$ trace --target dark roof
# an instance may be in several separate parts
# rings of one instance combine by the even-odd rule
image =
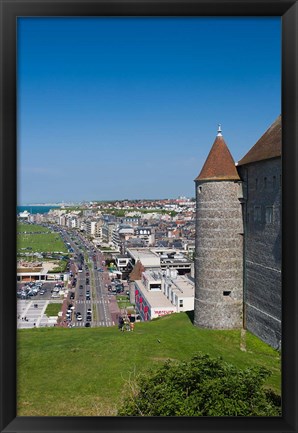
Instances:
[[[238,165],[242,165],[277,157],[281,156],[282,131],[281,124],[281,116],[279,116],[275,121],[261,137],[256,143],[249,151],[238,163]]]
[[[209,154],[201,171],[195,181],[206,180],[240,180],[233,158],[222,136],[218,134],[209,153]]]

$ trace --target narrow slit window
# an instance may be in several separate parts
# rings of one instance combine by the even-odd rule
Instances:
[[[266,207],[266,214],[265,216],[267,225],[268,224],[272,224],[273,222],[273,207]]]
[[[273,176],[273,187],[275,190],[276,186],[276,176]]]
[[[261,206],[255,206],[254,209],[254,222],[261,222]]]

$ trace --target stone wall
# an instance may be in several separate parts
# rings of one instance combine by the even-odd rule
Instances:
[[[246,196],[245,214],[244,277],[244,300],[245,304],[244,324],[247,329],[275,348],[279,348],[281,343],[281,238],[281,158],[275,158],[239,167],[239,173],[245,182]],[[270,213],[272,207],[272,222]]]
[[[239,182],[229,181],[196,181],[196,188],[197,206],[196,213],[195,283],[196,281],[194,322],[197,326],[216,329],[226,329],[241,328],[243,323],[243,226],[241,205],[239,199]]]

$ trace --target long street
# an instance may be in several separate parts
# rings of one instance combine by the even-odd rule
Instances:
[[[75,300],[68,302],[73,304],[74,309],[70,316],[71,320],[71,325],[78,327],[85,326],[87,321],[87,310],[91,311],[91,319],[89,322],[91,326],[112,326],[116,323],[112,319],[109,307],[109,296],[103,280],[102,273],[97,270],[98,266],[97,256],[94,252],[94,246],[78,234],[74,233],[74,237],[70,237],[68,233],[66,235],[75,253],[76,258],[71,267],[73,273],[77,279],[75,289]],[[84,257],[83,262],[81,254]]]

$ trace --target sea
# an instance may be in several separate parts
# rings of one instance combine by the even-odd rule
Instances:
[[[30,213],[33,214],[38,214],[36,213],[42,214],[47,213],[52,209],[58,209],[61,207],[57,206],[48,206],[32,205],[29,205],[25,206],[17,206],[17,211],[16,209],[17,214],[26,210]]]

